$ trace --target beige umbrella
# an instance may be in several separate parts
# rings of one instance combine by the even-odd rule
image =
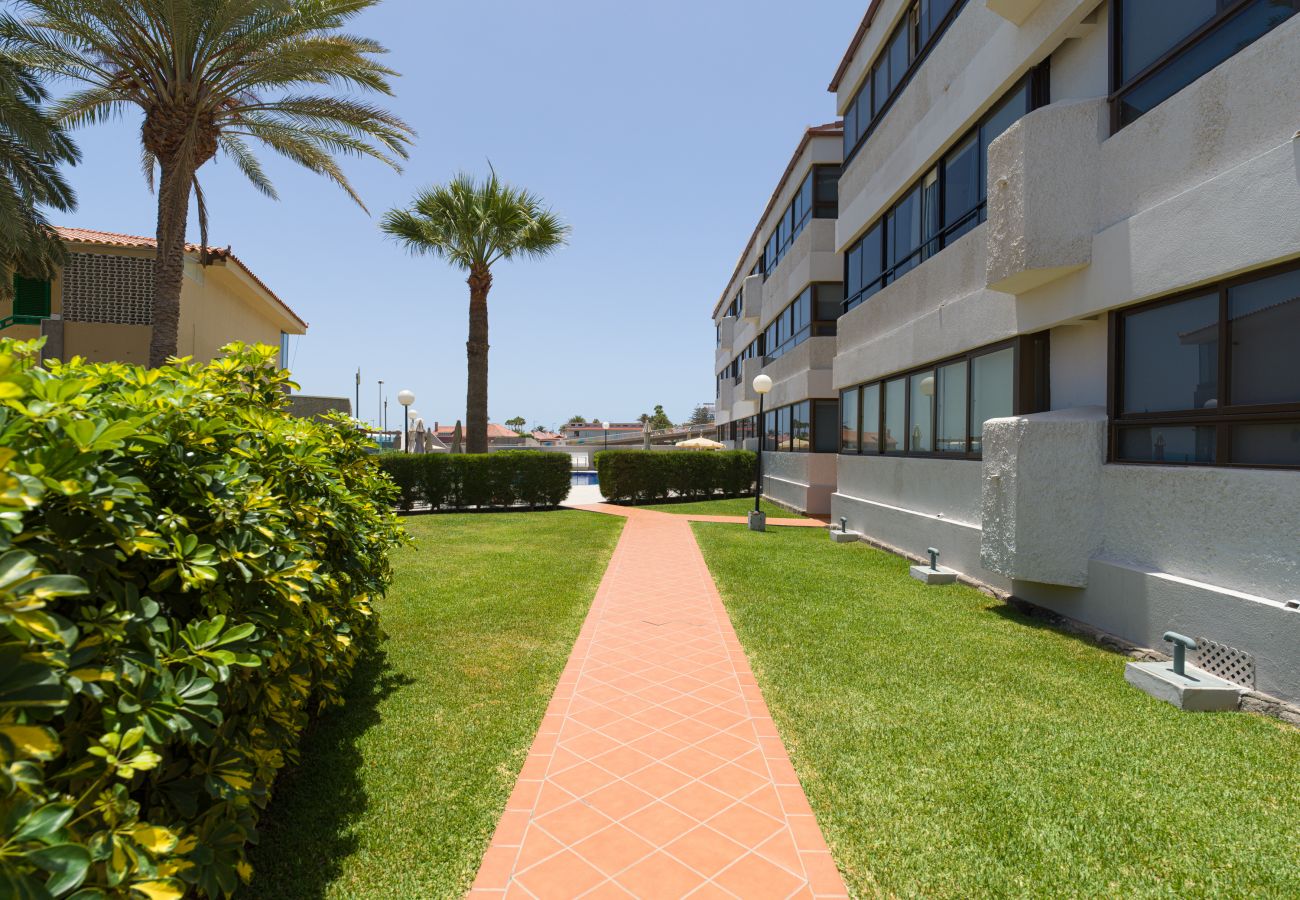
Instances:
[[[676,447],[695,450],[721,450],[726,449],[724,444],[701,436],[682,441],[676,443]]]

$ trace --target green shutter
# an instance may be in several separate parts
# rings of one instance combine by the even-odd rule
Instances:
[[[51,310],[51,281],[27,278],[19,275],[14,275],[14,293],[13,316],[23,324],[21,317],[28,317],[35,320],[49,317]]]

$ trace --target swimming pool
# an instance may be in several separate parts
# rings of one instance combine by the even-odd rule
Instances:
[[[598,485],[598,475],[596,471],[588,471],[578,470],[571,472],[571,484],[576,486],[579,485]]]

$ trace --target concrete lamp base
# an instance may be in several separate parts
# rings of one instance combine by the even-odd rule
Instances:
[[[927,565],[914,565],[908,570],[911,577],[927,585],[948,584],[954,583],[957,579],[957,572],[945,567],[932,568]]]
[[[861,536],[858,532],[848,531],[842,531],[832,528],[829,532],[831,540],[836,543],[846,543],[855,542],[859,540]]]
[[[750,530],[760,532],[765,531],[766,519],[766,513],[759,511],[752,510],[748,512],[748,526]]]
[[[1127,682],[1154,697],[1187,711],[1225,711],[1239,709],[1241,687],[1192,666],[1186,666],[1184,675],[1177,675],[1168,661],[1151,662],[1130,662],[1126,664],[1125,677]]]

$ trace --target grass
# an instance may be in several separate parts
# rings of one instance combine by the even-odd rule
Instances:
[[[738,497],[734,498],[647,505],[636,508],[676,514],[744,516],[753,509],[753,498]],[[798,514],[763,499],[761,509],[770,518],[803,518]]]
[[[265,819],[262,841],[252,857],[256,874],[248,896],[280,900],[323,898],[461,897],[469,887],[620,532],[621,519],[592,513],[560,512],[439,515],[408,518],[406,526],[418,545],[396,554],[395,584],[378,609],[388,636],[384,652],[353,680],[348,705],[326,717],[305,741],[302,763],[280,787]]]
[[[1300,732],[1272,719],[1237,713],[1183,713],[1132,688],[1123,679],[1124,658],[1031,620],[963,585],[926,587],[908,577],[906,561],[861,545],[832,545],[820,531],[781,528],[758,535],[730,525],[695,524],[696,535],[842,873],[855,896],[967,896],[1294,897],[1300,877],[1295,841],[1300,812]]]

